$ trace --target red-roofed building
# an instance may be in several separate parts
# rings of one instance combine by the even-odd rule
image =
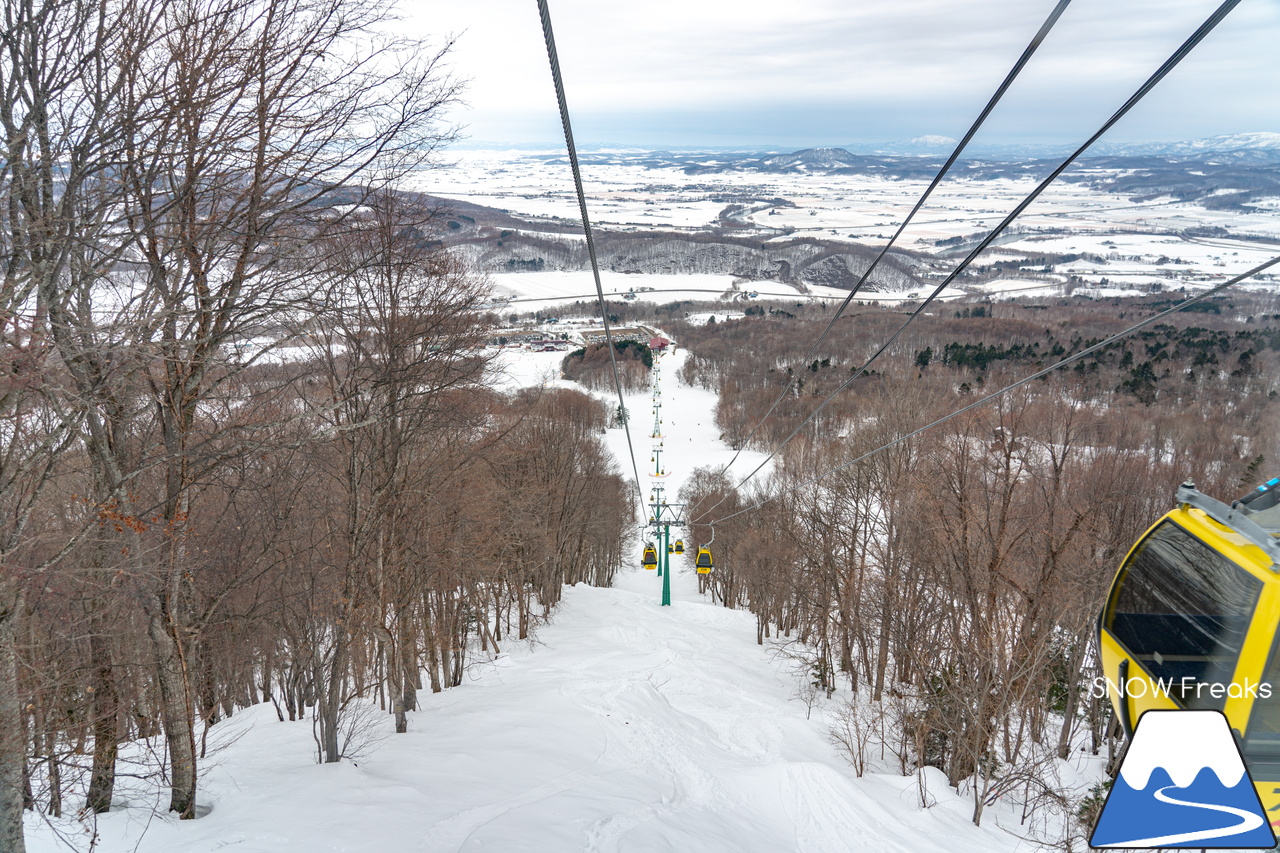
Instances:
[[[648,345],[650,349],[655,352],[663,352],[669,345],[669,340],[662,337],[654,337],[649,340]]]

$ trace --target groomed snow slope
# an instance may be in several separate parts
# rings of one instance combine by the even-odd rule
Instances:
[[[210,738],[224,745],[202,768],[201,804],[213,809],[198,821],[180,822],[155,810],[165,792],[100,817],[100,853],[394,851],[410,853],[445,851],[612,851],[704,853],[867,851],[978,853],[1035,849],[997,824],[1018,828],[1018,813],[997,803],[978,828],[970,824],[971,801],[957,795],[933,769],[923,779],[932,808],[920,808],[921,778],[874,772],[859,780],[830,743],[821,700],[811,711],[800,698],[791,664],[756,642],[753,616],[714,605],[699,596],[693,569],[681,561],[673,574],[673,606],[659,607],[660,579],[636,566],[623,571],[613,589],[573,587],[531,645],[505,641],[501,657],[473,667],[463,687],[424,695],[407,734],[394,736],[389,716],[372,718],[385,738],[363,758],[334,765],[315,765],[310,721],[281,724],[270,706],[259,706],[216,725]],[[664,410],[674,465],[723,460],[706,405],[714,395],[678,385],[674,374],[683,353],[663,358]],[[37,817],[28,823],[31,853],[67,850]],[[636,450],[648,460],[648,411],[634,398]],[[608,435],[617,449],[621,430]],[[676,482],[691,468],[672,472]]]
[[[676,574],[678,600],[669,608],[657,607],[657,579],[634,570],[615,589],[569,588],[553,622],[540,630],[535,647],[515,647],[459,688],[428,696],[406,735],[388,736],[372,754],[354,764],[316,765],[309,722],[278,723],[270,706],[260,706],[218,725],[224,739],[237,738],[205,770],[203,801],[214,808],[206,818],[184,823],[136,807],[101,816],[101,853],[344,851],[736,851],[979,851],[1016,849],[1012,836],[967,822],[967,806],[930,777],[941,806],[920,811],[915,779],[880,775],[857,780],[828,744],[818,720],[806,720],[789,672],[754,643],[754,622],[750,615],[696,602],[696,584],[686,572]],[[62,849],[46,831],[37,830],[29,848],[40,853]]]

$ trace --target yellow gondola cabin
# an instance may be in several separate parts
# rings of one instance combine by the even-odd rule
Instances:
[[[657,568],[658,563],[656,547],[652,543],[644,545],[642,563],[645,569],[653,570]]]
[[[1155,523],[1133,547],[1117,573],[1099,621],[1099,647],[1106,690],[1128,737],[1143,713],[1153,709],[1219,709],[1228,717],[1265,810],[1280,812],[1280,646],[1277,642],[1280,606],[1280,481],[1278,477],[1231,506],[1202,494],[1187,482],[1176,491],[1177,507]]]
[[[706,574],[710,572],[713,567],[713,559],[709,547],[701,546],[698,550],[695,560],[695,566],[698,574]]]

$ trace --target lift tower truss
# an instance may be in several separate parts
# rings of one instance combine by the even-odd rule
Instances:
[[[669,606],[671,602],[670,590],[671,572],[671,544],[670,530],[671,526],[684,527],[688,524],[685,515],[686,504],[667,503],[661,499],[661,492],[659,489],[655,499],[651,504],[651,521],[655,527],[655,532],[660,542],[659,564],[663,579],[661,606]]]

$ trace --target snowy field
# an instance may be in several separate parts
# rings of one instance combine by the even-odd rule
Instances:
[[[1275,253],[1273,239],[1280,238],[1280,204],[1265,199],[1247,210],[1214,210],[1165,196],[1136,201],[1121,194],[1104,193],[1079,184],[1058,183],[1050,187],[978,263],[988,263],[1010,253],[1033,256],[1052,251],[1103,256],[1105,264],[1084,262],[1056,267],[1054,274],[1079,276],[1096,288],[1114,282],[1117,292],[1159,284],[1167,288],[1204,286],[1241,272]],[[893,177],[735,172],[689,175],[674,167],[653,168],[628,162],[592,163],[582,164],[590,214],[595,225],[614,230],[683,229],[699,231],[715,226],[728,198],[786,199],[787,205],[754,204],[743,223],[758,226],[757,236],[782,233],[878,246],[888,239],[927,185],[927,181]],[[449,167],[422,173],[414,188],[508,211],[526,217],[578,220],[578,210],[569,170],[560,151],[457,151]],[[964,252],[974,239],[994,227],[1034,186],[1032,179],[957,180],[944,181],[897,244],[903,248],[946,257]],[[1179,232],[1198,227],[1224,227],[1245,239],[1213,239],[1179,236]],[[938,240],[965,239],[963,248],[939,247]]]
[[[937,769],[904,777],[883,766],[859,779],[829,740],[829,714],[847,696],[806,701],[793,665],[773,647],[756,645],[754,616],[714,605],[700,596],[688,558],[675,557],[672,607],[659,607],[660,579],[638,567],[638,546],[631,548],[637,563],[623,570],[613,588],[569,587],[552,620],[527,644],[508,642],[499,656],[473,664],[462,687],[424,695],[407,734],[394,736],[391,717],[374,712],[369,720],[375,737],[363,757],[333,765],[316,765],[310,722],[279,723],[271,706],[259,706],[218,724],[209,735],[216,748],[201,769],[201,819],[182,823],[160,811],[167,793],[154,783],[123,782],[116,811],[98,818],[96,850],[106,853],[305,853],[392,850],[420,853],[479,851],[749,853],[871,851],[914,853],[1008,853],[1038,849],[1023,837],[1019,810],[996,802],[978,828],[970,822],[971,802],[951,789]],[[660,358],[665,465],[672,497],[696,465],[724,464],[731,456],[713,425],[714,394],[676,382],[683,351]],[[31,853],[88,849],[91,831],[69,818],[50,825],[31,815],[28,826]],[[501,355],[508,386],[553,383],[560,354],[508,350]],[[646,390],[627,399],[642,479],[652,440],[651,393]],[[1084,758],[1062,765],[1062,773],[1084,787],[1098,775],[1097,760]],[[624,434],[615,428],[606,438],[630,480]],[[740,477],[763,457],[745,452],[733,469]]]
[[[589,154],[582,167],[592,221],[622,230],[661,227],[704,229],[715,224],[726,203],[717,197],[751,195],[763,199],[781,197],[795,204],[790,206],[760,208],[749,219],[769,228],[793,227],[797,233],[870,242],[888,237],[929,183],[926,179],[855,175],[777,174],[732,171],[690,175],[675,167],[655,168],[640,164],[591,162]],[[576,199],[563,151],[471,151],[452,151],[450,165],[423,173],[414,188],[446,197],[454,197],[532,217],[578,218]],[[1251,212],[1210,211],[1197,204],[1162,196],[1135,202],[1123,195],[1100,192],[1079,184],[1060,182],[1050,187],[1017,222],[1027,230],[1073,228],[1085,233],[1178,228],[1194,225],[1228,224],[1237,230],[1280,237],[1280,211],[1268,203],[1255,206]],[[917,217],[904,245],[909,248],[925,247],[938,239],[967,235],[995,225],[1037,182],[1031,179],[960,180],[944,180]]]
[[[871,243],[888,238],[927,186],[928,180],[873,176],[723,172],[690,176],[678,168],[653,168],[639,164],[591,162],[589,156],[582,168],[592,222],[619,230],[664,227],[705,229],[715,224],[726,203],[714,197],[752,195],[763,199],[783,197],[796,206],[760,208],[749,219],[769,228],[793,228],[801,234]],[[1194,202],[1184,202],[1165,196],[1136,202],[1123,195],[1100,192],[1080,184],[1059,182],[1051,186],[1016,222],[1026,231],[1071,229],[1085,235],[1119,232],[1140,234],[1218,224],[1240,232],[1280,238],[1280,203],[1260,202],[1248,212],[1208,210]],[[449,166],[421,173],[414,188],[524,215],[578,220],[577,201],[563,151],[471,151],[452,151]],[[1036,185],[1032,179],[944,180],[906,234],[903,247],[928,250],[935,240],[972,234],[995,225]]]
[[[790,285],[772,281],[745,281],[731,275],[705,274],[627,274],[602,271],[601,282],[606,299],[615,301],[634,291],[637,302],[668,303],[675,301],[724,301],[727,309],[740,311],[749,304],[751,298],[774,301],[819,301],[837,305],[849,295],[847,290],[810,284],[802,291]],[[508,301],[495,303],[494,309],[503,312],[508,305],[514,312],[554,312],[556,308],[583,301],[591,303],[594,311],[597,297],[592,272],[586,270],[488,274],[494,295]],[[911,300],[925,295],[923,288],[907,292],[868,292],[858,296],[859,301],[892,304]],[[949,289],[938,298],[943,300],[959,298],[967,294],[957,289]]]
[[[848,295],[848,291],[819,285],[808,286],[802,291],[790,285],[772,281],[745,281],[731,275],[709,274],[629,274],[601,271],[601,283],[607,300],[622,300],[625,294],[634,292],[636,301],[664,303],[675,301],[723,301],[742,304],[749,293],[755,293],[759,299],[787,299],[823,301],[837,303]],[[493,273],[489,275],[495,296],[507,298],[514,309],[521,312],[550,309],[578,301],[596,302],[594,279],[590,270],[517,273]],[[881,293],[867,295],[883,301],[900,301],[906,298],[905,294]]]

